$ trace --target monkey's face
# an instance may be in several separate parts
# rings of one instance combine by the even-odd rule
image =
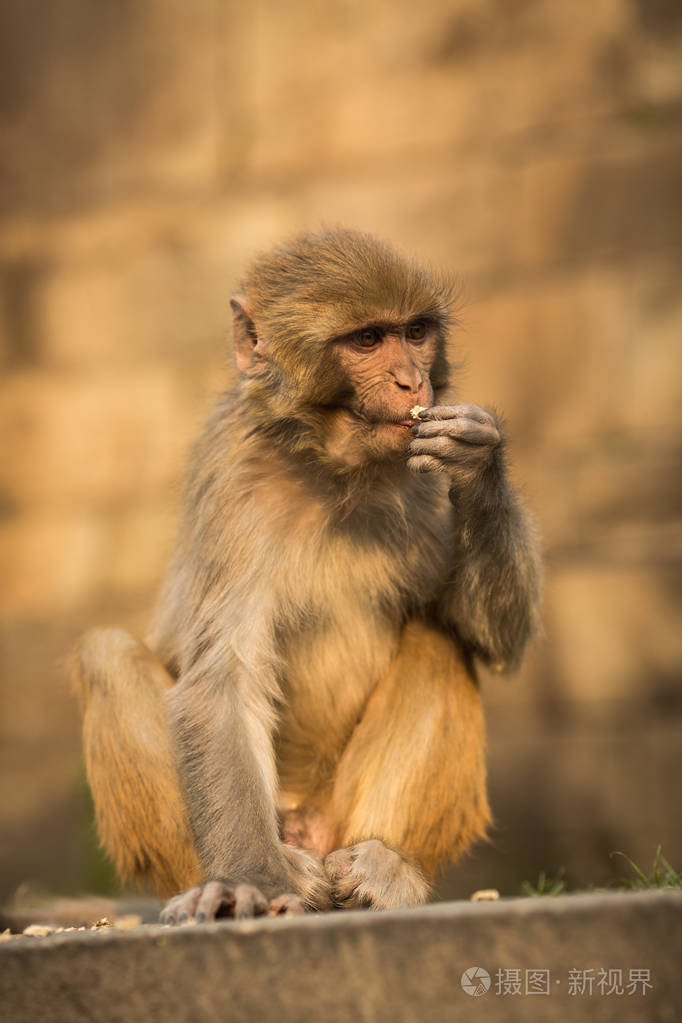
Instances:
[[[246,380],[243,393],[251,398],[251,414],[260,416],[274,436],[277,430],[300,449],[325,450],[348,464],[403,456],[412,438],[410,410],[414,405],[430,406],[448,382],[446,343],[451,314],[452,287],[449,281],[426,272],[379,241],[359,232],[338,230],[300,237],[257,258],[243,278],[241,294],[232,298],[236,363]]]
[[[375,457],[387,457],[404,452],[412,439],[413,420],[409,411],[416,405],[429,406],[433,404],[431,372],[438,349],[438,325],[427,319],[417,318],[401,323],[381,323],[369,324],[332,342],[333,357],[338,367],[339,380],[344,382],[338,405],[341,411],[347,413],[336,422],[334,434],[337,438],[345,431],[350,447],[360,447]]]

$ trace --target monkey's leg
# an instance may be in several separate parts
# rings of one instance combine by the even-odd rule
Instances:
[[[483,836],[490,819],[485,782],[485,731],[479,691],[454,642],[434,628],[416,620],[406,625],[397,655],[389,671],[373,693],[339,763],[329,812],[344,847],[328,855],[324,863],[338,904],[350,906],[364,904],[379,908],[419,904],[428,896],[428,882],[444,859],[456,859],[475,840]]]
[[[199,864],[190,832],[171,745],[166,694],[173,681],[157,658],[145,645],[126,632],[118,629],[95,629],[84,636],[73,658],[73,677],[82,712],[85,761],[94,803],[99,838],[122,879],[148,882],[161,895],[167,895],[196,883],[200,876]]]

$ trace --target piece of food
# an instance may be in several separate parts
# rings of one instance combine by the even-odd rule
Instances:
[[[32,924],[25,927],[22,933],[27,936],[44,937],[53,933],[57,930],[56,926],[48,925]]]
[[[414,419],[420,419],[423,412],[426,411],[426,407],[418,406],[420,405],[415,405],[410,411],[410,416]]]
[[[140,926],[142,923],[142,918],[137,914],[127,914],[116,917],[114,921],[114,927],[118,930],[128,930]]]
[[[500,897],[499,891],[495,889],[482,889],[474,892],[470,897],[470,901],[474,902],[489,901],[494,901],[499,899]]]

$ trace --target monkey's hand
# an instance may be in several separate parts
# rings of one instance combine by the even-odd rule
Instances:
[[[408,467],[415,472],[440,472],[449,474],[454,487],[465,485],[477,477],[494,463],[502,446],[502,435],[500,425],[493,414],[475,405],[459,405],[455,406],[435,406],[420,413],[419,421],[412,428],[414,437],[408,449]]]
[[[221,881],[212,881],[194,887],[170,899],[161,912],[160,919],[163,924],[179,924],[194,920],[201,922],[209,921],[224,917],[243,919],[264,915],[286,915],[304,913],[304,907],[299,897],[289,893],[278,896],[268,901],[258,888],[247,884],[232,885]]]

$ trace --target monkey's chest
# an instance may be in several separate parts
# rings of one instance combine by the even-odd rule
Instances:
[[[298,804],[305,796],[324,790],[333,774],[334,768],[378,680],[387,672],[397,647],[399,629],[396,623],[373,616],[366,607],[345,605],[336,609],[336,614],[321,614],[317,621],[290,638],[283,647],[281,690],[282,694],[277,741],[277,757],[281,789],[294,795],[293,803]]]
[[[277,750],[281,787],[298,794],[323,790],[374,688],[388,671],[397,651],[402,627],[414,606],[428,600],[435,585],[435,573],[424,571],[423,565],[433,565],[433,559],[425,559],[417,544],[408,545],[399,553],[380,544],[359,548],[350,542],[331,544],[319,555],[313,572],[301,586],[296,627],[281,630],[281,701]]]

